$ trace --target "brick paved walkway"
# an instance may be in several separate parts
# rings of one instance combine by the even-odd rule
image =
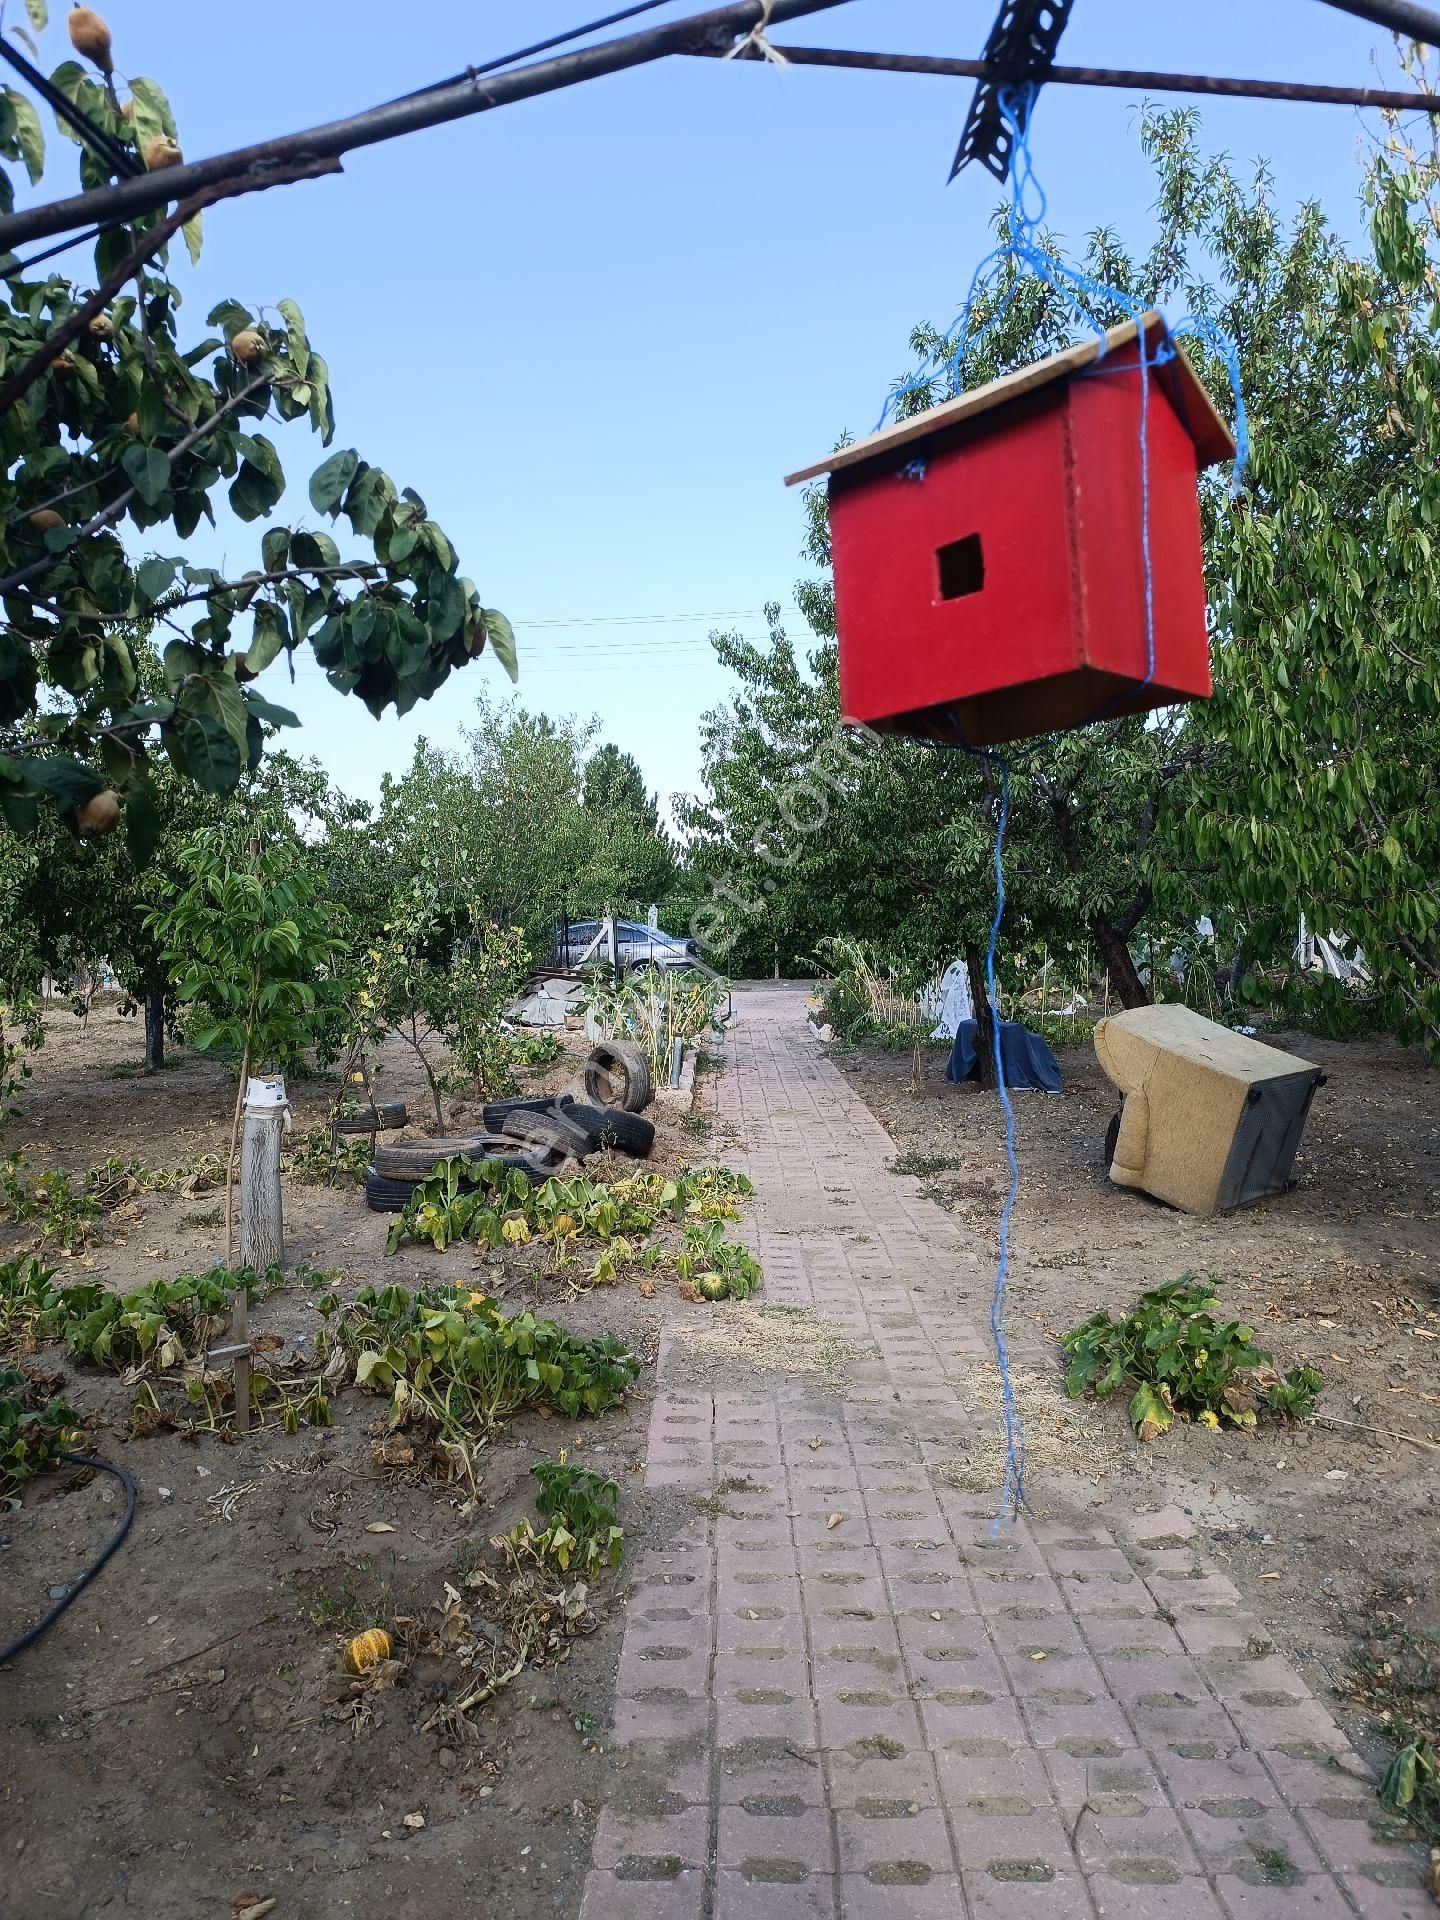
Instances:
[[[989,1353],[981,1332],[991,1284],[988,1260],[946,1214],[884,1169],[894,1144],[808,1037],[795,991],[747,991],[719,1096],[757,1189],[747,1229],[766,1269],[765,1302],[806,1307],[875,1349],[842,1399],[803,1380],[755,1374],[742,1394],[695,1392],[671,1349],[664,1352],[649,1441],[647,1485],[687,1490],[707,1504],[665,1550],[639,1559],[623,1645],[614,1737],[625,1756],[623,1799],[601,1817],[581,1920],[929,1920],[1050,1920],[1126,1911],[1153,1920],[1436,1920],[1409,1849],[1376,1838],[1377,1802],[1357,1756],[1226,1580],[1199,1561],[1180,1511],[1110,1513],[1106,1525],[1028,1521],[991,1536],[995,1497],[953,1490],[933,1470],[975,1426],[954,1384]]]

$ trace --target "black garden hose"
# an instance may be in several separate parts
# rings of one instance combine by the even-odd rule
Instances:
[[[133,1521],[137,1497],[136,1482],[126,1470],[96,1457],[62,1452],[57,1457],[58,1461],[84,1466],[106,1472],[120,1481],[126,1490],[126,1508],[118,1528],[99,1555],[35,1626],[0,1649],[0,1667],[24,1651],[44,1634],[63,1614],[84,1589],[97,1575],[125,1538]]]

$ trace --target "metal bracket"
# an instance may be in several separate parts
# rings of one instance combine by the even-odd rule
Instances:
[[[971,160],[977,160],[1002,183],[1008,176],[1013,141],[1001,117],[999,99],[1002,85],[1042,80],[1053,61],[1075,0],[1004,0],[985,46],[984,60],[1005,75],[1004,81],[983,81],[977,87],[950,176],[951,181]]]

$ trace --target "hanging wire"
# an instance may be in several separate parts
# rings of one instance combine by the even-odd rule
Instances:
[[[671,0],[639,0],[639,4],[629,6],[580,26],[537,42],[477,66],[469,67],[447,79],[431,83],[398,97],[402,99],[420,98],[425,95],[501,69],[519,61],[569,43],[584,36],[669,4]]]
[[[1078,377],[1139,373],[1140,528],[1145,628],[1145,673],[1089,718],[1098,721],[1154,681],[1157,665],[1150,503],[1149,425],[1152,371],[1177,358],[1176,339],[1187,335],[1203,342],[1225,366],[1233,395],[1236,449],[1231,488],[1240,491],[1250,451],[1237,345],[1206,317],[1189,315],[1172,328],[1162,318],[1153,350],[1142,301],[1051,255],[1042,242],[1048,202],[1033,165],[1028,132],[1038,85],[1029,83],[1000,91],[1000,114],[1012,141],[1008,234],[977,266],[960,313],[915,374],[890,390],[876,430],[897,416],[906,397],[929,390],[943,377],[953,395],[962,392],[965,359],[1007,313],[1027,276],[1054,290],[1079,326],[1096,334],[1100,357]],[[1005,908],[1004,844],[1010,817],[1012,765],[1017,757],[960,745],[1000,778],[993,861],[997,900],[984,962],[996,1085],[1003,1114],[1010,1183],[1000,1215],[998,1259],[990,1306],[990,1329],[1001,1381],[1006,1463],[994,1528],[1026,1509],[1024,1432],[1015,1393],[1006,1328],[1011,1223],[1021,1184],[1013,1104],[1006,1079],[997,995],[996,969]],[[1107,307],[1123,311],[1136,326],[1137,360],[1107,360],[1107,325],[1097,314]],[[924,462],[915,462],[901,477],[924,480]],[[1031,744],[1026,752],[1037,752],[1053,735]],[[983,302],[990,308],[977,322],[976,310]]]
[[[13,278],[21,276],[37,265],[77,246],[97,238],[103,233],[122,223],[117,222],[94,227],[61,241],[22,260],[14,262],[3,270],[3,278]]]

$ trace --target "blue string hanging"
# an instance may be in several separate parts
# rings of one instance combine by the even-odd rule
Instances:
[[[1152,371],[1177,357],[1177,340],[1189,336],[1206,346],[1224,365],[1231,387],[1236,448],[1231,491],[1240,492],[1249,456],[1249,436],[1236,344],[1206,316],[1188,316],[1171,327],[1163,321],[1153,347],[1143,320],[1146,306],[1131,295],[1053,257],[1041,243],[1048,203],[1034,168],[1028,135],[1038,87],[1029,84],[1001,90],[999,109],[1011,142],[1009,234],[976,268],[961,312],[914,376],[895,386],[887,397],[876,431],[896,417],[906,397],[928,390],[943,376],[952,394],[961,391],[964,361],[1008,312],[1026,276],[1055,291],[1081,327],[1097,334],[1100,358],[1079,377],[1132,372],[1130,364],[1106,363],[1106,325],[1096,310],[1118,309],[1136,323],[1140,395],[1141,546],[1144,580],[1146,671],[1135,687],[1149,686],[1156,672],[1153,559],[1151,550],[1149,436]],[[1005,1077],[997,1000],[996,967],[1005,907],[1004,844],[1010,813],[1010,757],[989,751],[965,747],[999,776],[994,853],[996,904],[986,952],[985,981],[991,1017],[994,1071],[1003,1115],[1010,1182],[1000,1214],[998,1259],[990,1306],[990,1329],[1001,1382],[1006,1461],[994,1529],[1026,1508],[1024,1432],[1015,1393],[1006,1328],[1011,1223],[1021,1181],[1013,1103]],[[1092,720],[1105,718],[1117,701],[1093,714]],[[982,304],[990,310],[976,320]]]

